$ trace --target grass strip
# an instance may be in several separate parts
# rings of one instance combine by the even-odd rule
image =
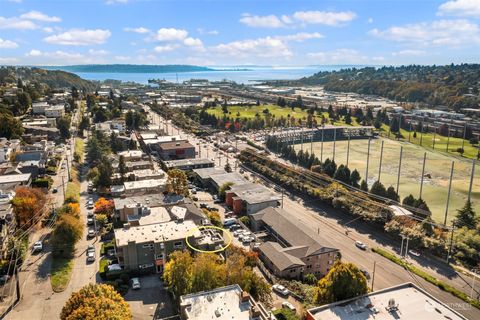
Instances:
[[[451,286],[441,281],[424,271],[405,261],[399,257],[383,249],[379,248],[372,248],[372,251],[403,267],[409,271],[421,277],[427,281],[435,285],[442,290],[450,293],[456,297],[462,300],[479,309],[480,309],[480,301],[473,299],[471,299],[468,295],[454,287]]]
[[[61,258],[53,257],[51,267],[51,276],[50,278],[52,289],[55,293],[61,292],[65,290],[70,280],[72,274],[74,261],[70,258]]]

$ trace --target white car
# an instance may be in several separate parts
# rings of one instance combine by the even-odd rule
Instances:
[[[121,271],[122,269],[120,265],[118,264],[112,264],[107,267],[108,271]]]
[[[87,254],[87,262],[94,262],[95,260],[95,252],[93,251],[87,251],[86,256]]]
[[[139,278],[132,278],[131,281],[132,289],[137,290],[141,288],[141,286]]]
[[[287,301],[286,301],[282,303],[282,308],[288,309],[294,312],[296,312],[296,308],[291,303]]]
[[[367,248],[367,247],[364,243],[360,241],[356,241],[355,244],[357,247],[363,250],[366,250]]]
[[[278,284],[274,284],[272,287],[273,291],[274,291],[280,294],[285,296],[289,295],[289,290],[282,285]]]
[[[88,217],[87,220],[87,225],[91,225],[95,223],[94,222],[93,217]]]
[[[95,236],[95,230],[91,229],[89,229],[88,232],[88,237],[91,238]]]
[[[33,250],[31,251],[36,252],[41,252],[43,249],[43,245],[42,241],[36,241],[33,246]]]

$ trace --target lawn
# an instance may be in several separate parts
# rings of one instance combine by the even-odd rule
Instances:
[[[73,259],[61,258],[57,258],[53,257],[51,267],[51,279],[50,277],[51,282],[52,290],[57,293],[65,290],[70,280],[73,269],[73,265],[74,263]]]
[[[415,198],[419,196],[423,157],[424,153],[427,152],[427,157],[422,197],[426,201],[432,212],[432,216],[435,221],[443,223],[446,207],[446,202],[451,165],[452,161],[455,161],[451,196],[449,205],[447,222],[452,220],[457,210],[463,206],[467,198],[472,164],[471,160],[445,153],[430,149],[426,149],[414,144],[383,138],[371,140],[369,166],[368,183],[370,187],[378,179],[380,158],[381,143],[384,142],[384,146],[381,177],[381,181],[386,187],[392,186],[396,189],[400,150],[403,145],[402,168],[401,166],[399,192],[401,199],[412,193]],[[349,168],[358,170],[363,180],[366,170],[368,139],[350,141]],[[477,168],[475,174],[472,192],[472,202],[476,211],[480,212],[480,190],[479,169]],[[336,141],[335,161],[337,165],[346,164],[347,141]],[[327,158],[333,159],[333,142],[325,142],[323,149],[323,161]],[[321,142],[314,142],[312,146],[314,152],[320,160],[321,154]],[[304,143],[304,150],[310,151],[311,147],[310,143]],[[300,149],[300,145],[296,145],[296,150]]]
[[[244,118],[254,118],[257,113],[262,117],[264,116],[263,110],[268,109],[271,114],[277,118],[282,117],[287,118],[289,115],[297,119],[305,117],[308,115],[307,110],[303,110],[299,108],[292,109],[287,107],[282,107],[275,105],[261,105],[257,106],[255,105],[253,106],[229,106],[228,108],[229,112],[227,116],[237,118],[235,117]],[[214,108],[207,109],[207,112],[221,118],[224,116],[221,106],[218,106]],[[319,118],[319,116],[316,117]]]
[[[78,171],[72,166],[70,171],[71,181],[67,183],[65,198],[66,199],[70,198],[75,199],[78,203],[80,199],[80,183],[78,179]]]
[[[79,162],[82,163],[84,162],[84,147],[85,149],[84,141],[83,139],[77,137],[75,140],[74,154],[78,155],[78,156],[80,160]]]

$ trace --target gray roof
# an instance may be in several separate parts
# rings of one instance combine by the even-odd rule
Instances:
[[[233,183],[233,185],[242,184],[247,182],[244,178],[243,176],[238,173],[234,172],[230,172],[232,173],[227,173],[212,175],[211,178],[218,187],[220,187],[226,183]]]
[[[259,250],[281,271],[292,267],[305,266],[305,263],[299,259],[299,258],[289,254],[278,243],[274,242],[266,242],[259,246]]]
[[[210,168],[206,168],[194,169],[193,172],[195,172],[201,179],[205,179],[209,178],[214,175],[223,174],[227,172],[222,168],[212,167],[208,167]]]
[[[184,201],[184,197],[171,195],[166,196],[161,193],[156,194],[152,194],[137,196],[133,196],[125,198],[115,198],[114,201],[115,205],[115,209],[118,210],[122,209],[126,206],[134,205],[139,204],[144,206],[153,207],[163,206],[180,202]]]
[[[233,185],[230,190],[236,194],[236,195],[249,204],[261,203],[271,201],[277,201],[281,200],[281,196],[260,184],[252,183],[242,183],[244,184]]]
[[[293,218],[293,215],[280,208],[275,208],[269,207],[251,216],[257,221],[261,220],[272,229],[274,229],[276,234],[277,234],[287,242],[291,251],[288,253],[298,257],[302,256],[306,256],[333,251],[337,251],[338,249],[327,247],[321,244],[319,240],[305,232],[309,228]],[[299,247],[306,247],[307,249],[299,250]]]

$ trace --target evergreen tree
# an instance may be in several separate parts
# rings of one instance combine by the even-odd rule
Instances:
[[[364,191],[368,192],[368,185],[366,181],[364,180],[362,180],[360,185],[360,189]]]
[[[379,181],[375,181],[370,190],[371,193],[382,197],[386,197],[387,196],[387,192],[383,184]]]
[[[466,227],[470,229],[474,229],[476,227],[478,220],[476,216],[476,214],[472,207],[471,202],[467,200],[463,208],[459,209],[456,216],[456,226],[460,228],[462,227]]]
[[[341,164],[336,171],[334,175],[334,179],[338,180],[347,184],[351,183],[350,182],[350,172],[349,168]]]
[[[350,177],[350,183],[353,187],[357,188],[361,185],[359,185],[359,182],[361,178],[361,177],[359,173],[356,169],[354,169],[351,174]]]
[[[394,201],[399,201],[399,196],[395,190],[393,186],[389,186],[386,191],[386,197]]]

